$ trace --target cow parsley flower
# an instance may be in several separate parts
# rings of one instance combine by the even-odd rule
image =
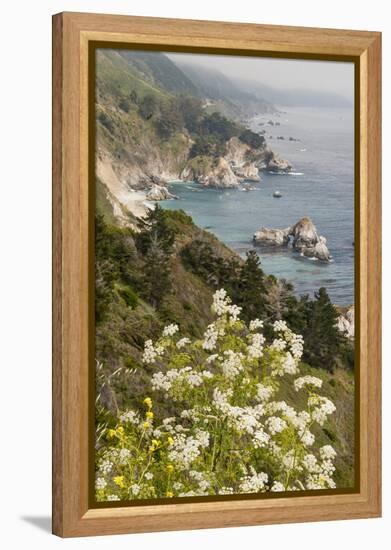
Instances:
[[[107,483],[105,479],[101,477],[98,477],[96,480],[95,485],[97,490],[103,490],[107,485]]]
[[[178,325],[172,323],[164,328],[163,333],[162,332],[163,337],[170,337],[174,335],[179,329]]]
[[[268,476],[265,472],[256,473],[254,470],[251,476],[246,476],[240,480],[240,491],[246,493],[252,493],[261,492],[266,489],[266,485],[268,481]]]
[[[222,369],[224,376],[231,379],[236,377],[240,372],[243,368],[242,361],[244,356],[240,353],[237,353],[231,350],[224,351],[225,358],[222,363]]]
[[[271,417],[267,419],[266,423],[271,434],[274,435],[281,432],[287,427],[287,423],[282,419],[278,417],[272,416]]]
[[[134,496],[138,496],[138,495],[140,492],[140,485],[138,484],[133,484],[130,488],[131,491]]]
[[[176,343],[176,347],[179,349],[181,349],[192,342],[191,341],[189,338],[185,337],[181,339]]]
[[[238,318],[241,312],[242,308],[231,304],[231,299],[227,296],[227,292],[223,289],[219,289],[221,290],[216,291],[213,297],[212,311],[219,317],[226,315],[229,315],[229,322],[235,322]]]
[[[283,484],[282,483],[278,481],[274,481],[273,486],[272,484],[271,491],[274,492],[281,492],[285,491],[285,488]]]
[[[288,330],[287,324],[286,322],[281,320],[278,320],[274,322],[273,326],[274,332],[278,333],[279,332],[284,332]]]
[[[207,328],[207,329],[204,334],[203,349],[206,350],[214,350],[216,346],[219,334],[219,332],[216,327],[215,324],[211,323]]]
[[[297,372],[297,364],[294,358],[290,352],[287,352],[284,359],[283,364],[283,369],[285,373],[290,374],[296,374]]]
[[[152,340],[146,340],[144,348],[144,351],[142,359],[143,362],[149,364],[154,363],[157,357],[162,355],[164,352],[164,348],[160,346],[154,347]]]
[[[255,320],[250,321],[249,326],[249,330],[252,332],[256,331],[258,329],[263,328],[263,324],[264,325],[263,321],[258,319],[253,319]]]
[[[125,423],[130,422],[128,423],[136,425],[138,424],[140,419],[138,413],[134,411],[130,410],[123,412],[119,417],[120,422]]]
[[[253,443],[255,448],[261,448],[266,447],[270,439],[270,436],[261,428],[256,431],[255,432],[253,436]]]
[[[261,334],[255,333],[257,334],[254,334],[250,335],[250,340],[251,342],[247,349],[249,357],[252,359],[257,359],[262,357],[263,355],[263,347],[265,340],[264,336]]]
[[[323,383],[322,380],[316,377],[308,375],[305,376],[297,378],[294,382],[294,387],[296,391],[298,391],[304,387],[312,387],[321,388]]]
[[[320,448],[320,455],[322,459],[322,460],[326,460],[335,458],[336,456],[336,452],[332,446],[330,445],[326,445]]]
[[[272,386],[267,386],[261,383],[256,384],[257,392],[257,396],[260,401],[264,402],[268,401],[273,394],[274,390]]]
[[[328,398],[319,396],[315,397],[311,396],[308,400],[310,406],[314,401],[318,404],[312,411],[312,417],[318,424],[322,426],[327,418],[327,416],[331,415],[336,409],[335,405]]]

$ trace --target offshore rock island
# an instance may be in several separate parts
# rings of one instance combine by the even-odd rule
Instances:
[[[315,226],[310,218],[304,217],[292,226],[285,229],[271,229],[263,227],[254,234],[253,239],[254,245],[266,247],[289,248],[297,252],[306,257],[320,260],[324,262],[328,262],[332,259],[326,243],[326,238],[318,234]]]

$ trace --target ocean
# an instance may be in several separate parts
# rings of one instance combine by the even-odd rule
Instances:
[[[279,114],[258,116],[251,120],[251,128],[255,131],[266,130],[265,136],[271,149],[294,166],[290,175],[263,173],[260,183],[250,183],[255,189],[249,192],[238,189],[215,190],[192,182],[170,183],[169,187],[180,199],[161,202],[162,207],[169,209],[182,209],[189,214],[197,225],[208,230],[241,255],[253,247],[252,238],[254,232],[263,226],[271,228],[286,228],[305,216],[310,217],[316,226],[319,234],[325,236],[333,259],[330,264],[301,257],[290,250],[271,251],[256,247],[264,272],[292,282],[297,294],[311,294],[325,286],[334,304],[351,305],[354,300],[354,109],[306,108],[282,108]],[[277,189],[282,194],[282,198],[274,198],[273,194]],[[275,125],[267,124],[271,119]],[[290,136],[298,141],[289,140]]]

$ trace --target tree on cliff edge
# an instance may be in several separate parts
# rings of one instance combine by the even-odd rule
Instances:
[[[172,287],[171,278],[170,255],[171,257],[175,236],[174,231],[169,227],[165,213],[158,205],[154,210],[150,210],[145,218],[139,221],[139,227],[140,231],[136,238],[136,244],[139,251],[143,256],[143,295],[147,301],[156,308],[159,308],[165,296],[170,292]]]

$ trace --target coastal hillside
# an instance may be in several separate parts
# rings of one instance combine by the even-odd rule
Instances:
[[[114,424],[118,410],[130,408],[142,410],[142,399],[149,390],[149,381],[154,372],[154,367],[141,363],[146,339],[157,339],[166,325],[177,324],[182,334],[190,338],[200,338],[212,319],[210,307],[215,289],[225,288],[235,303],[243,309],[241,315],[245,322],[257,317],[265,323],[265,335],[272,341],[274,320],[286,320],[290,327],[306,339],[301,369],[304,374],[319,377],[323,380],[325,395],[335,403],[338,414],[316,431],[316,435],[324,445],[331,443],[338,452],[336,480],[339,486],[349,486],[353,483],[354,411],[354,385],[351,342],[335,327],[338,314],[323,288],[312,301],[308,297],[296,298],[290,285],[271,276],[266,276],[262,270],[257,255],[250,253],[244,261],[210,233],[197,227],[188,215],[180,211],[165,211],[158,207],[143,220],[136,220],[137,230],[121,226],[98,207],[96,223],[96,333],[97,385],[100,406],[97,421],[100,430],[104,430]],[[298,398],[292,391],[290,382],[282,380],[282,396],[289,402]],[[159,413],[171,415],[175,403],[167,402],[159,405]]]
[[[96,328],[97,451],[104,453],[112,445],[111,434],[116,433],[120,411],[131,410],[140,418],[147,412],[161,419],[176,415],[176,399],[161,399],[150,412],[151,380],[162,371],[156,363],[143,360],[150,341],[156,342],[168,327],[177,327],[183,341],[193,342],[197,351],[214,318],[211,306],[217,293],[223,289],[238,309],[241,320],[249,326],[254,319],[261,326],[266,344],[273,349],[276,323],[285,324],[304,341],[299,371],[310,380],[319,378],[324,396],[335,404],[336,412],[312,430],[320,445],[334,447],[336,454],[334,479],[337,487],[352,487],[354,477],[354,340],[339,328],[339,313],[323,287],[312,296],[298,296],[289,282],[265,273],[254,248],[242,258],[210,232],[197,226],[191,217],[182,210],[164,210],[157,205],[159,200],[175,197],[165,184],[173,180],[191,181],[199,187],[250,189],[250,184],[259,180],[263,171],[275,173],[291,171],[291,166],[270,149],[263,135],[248,128],[233,113],[237,98],[227,96],[227,87],[218,74],[207,91],[205,75],[197,79],[163,54],[101,50],[97,53],[96,120],[95,318]],[[306,408],[304,398],[297,394],[290,375],[279,380],[279,397],[284,403]],[[174,351],[166,368],[172,371],[189,368],[189,355]],[[227,353],[244,342],[226,335]],[[296,224],[287,231],[286,237],[296,234]],[[145,200],[156,202],[156,208],[146,207]],[[322,244],[319,237],[313,245]],[[260,102],[260,110],[268,108]]]
[[[213,110],[217,110],[226,116],[241,119],[245,119],[252,116],[263,113],[274,113],[278,110],[273,104],[271,100],[267,100],[258,93],[252,93],[247,85],[240,85],[222,73],[215,69],[210,69],[198,65],[187,63],[178,56],[175,56],[175,62],[183,72],[197,87],[199,96],[208,98],[208,109]]]
[[[262,170],[285,172],[291,169],[290,164],[277,156],[268,146],[264,137],[250,130],[237,121],[213,109],[200,84],[194,82],[164,54],[149,54],[145,52],[133,52],[106,50],[97,50],[96,109],[96,142],[97,146],[96,171],[113,209],[122,209],[138,214],[142,208],[142,199],[154,185],[164,186],[168,181],[190,179],[204,185],[216,187],[237,187],[247,181],[258,181]],[[219,105],[228,105],[229,99],[220,93]]]

